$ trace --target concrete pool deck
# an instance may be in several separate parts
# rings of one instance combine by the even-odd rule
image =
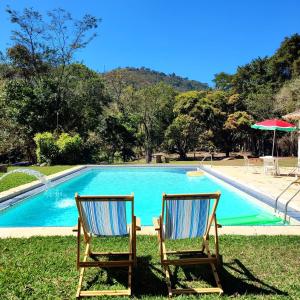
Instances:
[[[275,199],[282,190],[289,184],[297,178],[286,176],[292,168],[281,168],[281,175],[276,177],[269,175],[265,175],[259,168],[251,169],[247,171],[246,167],[240,166],[213,166],[211,170],[223,175],[244,185],[252,188],[273,199]],[[296,222],[295,225],[287,226],[225,226],[219,230],[220,235],[225,234],[254,235],[300,235],[300,227]],[[2,227],[0,230],[0,238],[15,237],[48,236],[52,236],[57,235],[61,236],[68,235],[75,235],[72,231],[73,227],[12,227],[6,228]],[[15,196],[21,194],[24,189],[27,191],[37,186],[38,182],[34,182],[5,192],[0,194],[0,203],[1,201],[1,195],[5,196],[2,201],[6,200],[10,194]],[[51,175],[51,180],[56,180],[65,176],[70,175],[85,168],[85,166],[78,166],[59,173]],[[284,205],[291,195],[297,191],[297,187],[292,187],[291,190],[279,201]],[[143,226],[142,231],[138,234],[156,234],[152,226]],[[196,167],[199,165],[182,165],[160,164],[155,167]],[[300,212],[300,196],[291,203],[291,207]],[[126,167],[140,167],[137,165],[126,165]],[[98,166],[101,167],[109,167],[107,166]]]
[[[247,172],[247,167],[239,166],[214,166],[212,169],[234,180],[252,188],[274,199],[291,183],[297,179],[295,176],[286,176],[291,172],[293,168],[280,168],[280,175],[275,176],[267,175],[263,173],[262,167],[258,167],[250,168]],[[296,191],[300,189],[300,185],[295,185],[290,188],[279,200],[280,204],[285,204]],[[300,211],[300,194],[290,204],[289,206]]]

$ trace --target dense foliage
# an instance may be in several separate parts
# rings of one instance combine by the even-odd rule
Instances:
[[[61,133],[58,137],[49,132],[45,132],[43,133],[37,133],[34,138],[36,145],[36,156],[39,163],[53,164],[57,164],[63,162],[67,164],[75,164],[82,159],[83,142],[81,137],[77,134],[72,136],[67,133]]]
[[[1,53],[0,76],[0,162],[13,162],[26,159],[32,162],[45,162],[49,164],[91,162],[91,163],[125,161],[145,157],[147,162],[151,161],[154,152],[163,151],[179,154],[180,159],[186,159],[189,151],[199,150],[208,151],[224,151],[228,156],[230,151],[252,151],[257,154],[264,153],[270,148],[271,135],[266,132],[260,132],[249,129],[253,122],[268,118],[278,117],[300,108],[300,36],[296,34],[285,39],[272,57],[257,58],[245,65],[238,68],[235,74],[219,73],[214,77],[215,89],[210,88],[205,84],[179,77],[174,74],[169,75],[144,68],[131,68],[117,69],[103,74],[98,73],[75,61],[76,51],[84,48],[95,38],[100,20],[87,14],[80,20],[74,20],[68,12],[60,9],[52,11],[45,16],[32,9],[25,9],[22,13],[9,9],[7,11],[15,28],[12,32],[12,46]],[[290,154],[295,151],[294,138],[286,134],[279,135],[279,151],[284,154]]]

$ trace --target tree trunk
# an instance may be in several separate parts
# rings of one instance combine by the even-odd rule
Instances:
[[[36,161],[36,155],[34,151],[35,144],[34,144],[33,140],[29,138],[29,139],[25,146],[26,156],[27,160],[31,163],[36,163],[37,159]]]
[[[186,152],[182,151],[179,152],[180,158],[180,160],[187,160],[187,157]]]
[[[147,164],[151,162],[152,160],[152,145],[150,133],[151,132],[146,123],[147,122],[144,122],[145,132],[145,141],[144,145],[145,151],[145,159]]]
[[[150,163],[151,163],[152,159],[152,150],[148,148],[146,149],[145,150],[145,159],[147,164]]]

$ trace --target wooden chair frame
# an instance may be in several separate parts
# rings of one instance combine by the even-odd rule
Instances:
[[[77,269],[80,271],[78,287],[76,295],[77,299],[88,296],[99,296],[103,295],[122,296],[131,296],[132,269],[136,264],[136,231],[141,229],[140,225],[140,221],[134,214],[134,194],[123,196],[79,196],[76,192],[75,199],[79,214],[77,233]],[[91,248],[92,236],[87,230],[80,202],[84,201],[100,201],[104,202],[117,201],[125,201],[131,203],[131,218],[132,222],[129,229],[129,248],[128,252],[92,252]],[[118,290],[104,290],[82,291],[82,287],[85,269],[88,267],[101,267],[105,268],[122,267],[128,267],[128,289]],[[123,260],[101,261],[87,261],[88,257],[107,256],[119,256],[121,255],[128,256],[128,258]],[[81,229],[83,232],[83,240],[86,245],[83,260],[81,260],[80,246],[81,244]]]
[[[220,196],[219,192],[211,194],[163,194],[162,207],[162,215],[158,218],[153,220],[155,229],[158,233],[159,249],[162,266],[165,272],[168,289],[168,296],[171,297],[175,294],[210,293],[218,293],[221,295],[223,292],[216,266],[219,262],[219,251],[218,230],[221,226],[217,224],[216,211]],[[203,237],[202,248],[201,250],[167,251],[163,232],[166,201],[174,199],[187,200],[199,200],[199,201],[210,198],[215,200],[209,217],[206,231]],[[199,264],[210,264],[217,287],[205,288],[188,288],[178,289],[172,288],[170,265],[178,266],[185,265],[196,265]],[[203,258],[191,258],[169,259],[167,254],[204,254],[207,256]],[[214,236],[215,254],[212,256],[209,246],[209,233],[213,222],[214,224]]]

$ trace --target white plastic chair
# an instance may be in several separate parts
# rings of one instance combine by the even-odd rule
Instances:
[[[263,159],[264,165],[264,173],[267,174],[269,173],[273,175],[277,175],[280,174],[278,162],[278,159],[276,157],[270,156],[269,156],[260,157]]]

